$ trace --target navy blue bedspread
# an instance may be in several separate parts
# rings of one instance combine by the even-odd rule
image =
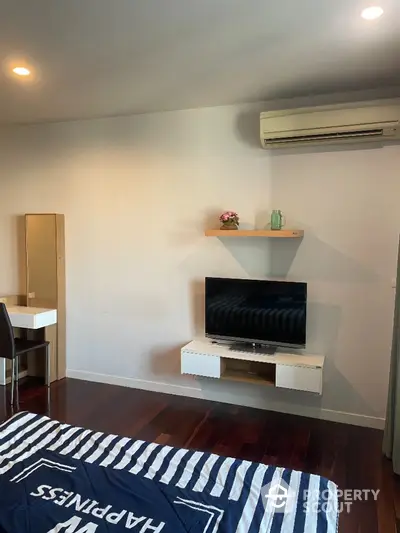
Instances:
[[[131,531],[139,533],[337,533],[337,500],[336,485],[319,476],[196,451],[175,448],[70,426],[39,415],[21,412],[0,427],[0,533],[94,533]],[[325,494],[329,494],[329,505],[324,505]]]

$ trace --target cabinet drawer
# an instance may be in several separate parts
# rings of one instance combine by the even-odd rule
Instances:
[[[220,378],[221,376],[221,359],[216,356],[199,354],[187,352],[183,352],[181,355],[181,373],[207,377]]]
[[[276,374],[276,387],[310,392],[314,392],[320,394],[322,393],[322,368],[310,368],[295,366],[277,365]]]

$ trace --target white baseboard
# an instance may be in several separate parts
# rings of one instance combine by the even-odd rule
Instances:
[[[216,400],[216,398],[205,397],[204,391],[199,388],[146,380],[108,375],[76,370],[67,370],[67,377],[76,379],[122,386],[150,391],[190,397],[209,400]],[[354,413],[345,412],[301,406],[288,406],[278,409],[265,404],[260,398],[255,397],[254,400],[239,405],[267,410],[282,412],[286,414],[290,414],[314,418],[334,422],[349,424],[378,429],[383,429],[385,424],[385,419],[381,418]],[[219,402],[234,403],[226,399],[217,398]]]
[[[121,386],[138,389],[169,394],[199,398],[203,398],[201,395],[202,391],[194,387],[190,387],[179,385],[174,385],[161,382],[131,378],[127,378],[105,374],[95,373],[85,371],[67,370],[67,377],[76,379]],[[199,393],[199,395],[193,394],[193,393]]]

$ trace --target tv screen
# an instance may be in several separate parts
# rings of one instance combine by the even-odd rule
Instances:
[[[241,341],[275,346],[306,347],[307,284],[300,282],[272,281],[241,279],[217,278],[206,277],[205,287],[205,328],[207,337],[224,340]]]

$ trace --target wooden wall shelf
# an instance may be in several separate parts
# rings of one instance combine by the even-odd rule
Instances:
[[[301,238],[305,235],[303,230],[287,229],[281,230],[205,230],[205,237],[253,237],[276,238]]]

